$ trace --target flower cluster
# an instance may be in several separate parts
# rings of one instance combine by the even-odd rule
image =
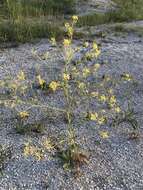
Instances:
[[[23,112],[19,112],[19,115],[21,119],[24,119],[29,117],[29,113],[26,111],[21,111]]]
[[[25,80],[25,75],[23,71],[21,70],[17,76],[18,79],[22,81],[23,80]]]
[[[115,118],[122,113],[121,107],[116,95],[116,89],[115,92],[113,86],[115,82],[112,79],[110,75],[99,76],[97,71],[101,68],[98,58],[101,53],[98,43],[95,41],[91,42],[91,41],[82,42],[77,45],[73,45],[74,34],[75,30],[74,26],[79,20],[78,16],[74,15],[69,23],[65,23],[66,37],[61,41],[62,49],[58,44],[55,38],[53,36],[50,40],[50,43],[57,48],[59,47],[60,51],[62,50],[63,60],[61,71],[58,75],[54,76],[54,80],[50,80],[48,84],[47,82],[49,79],[46,79],[41,75],[36,76],[36,83],[38,83],[38,89],[42,90],[48,92],[43,94],[49,96],[49,92],[51,92],[51,96],[55,97],[53,93],[59,92],[63,103],[62,108],[52,107],[48,101],[43,105],[38,95],[35,99],[30,97],[28,101],[26,96],[24,96],[20,99],[17,98],[17,94],[22,94],[27,87],[20,84],[26,83],[26,77],[24,71],[20,71],[16,77],[16,80],[10,85],[13,91],[14,96],[14,100],[10,100],[11,102],[5,102],[5,106],[7,106],[11,103],[11,108],[15,108],[16,104],[22,104],[26,100],[27,102],[26,109],[28,104],[29,106],[28,111],[17,112],[22,124],[28,122],[30,115],[30,109],[35,106],[35,107],[46,108],[46,110],[53,109],[56,113],[62,111],[64,116],[64,120],[67,125],[67,140],[63,141],[68,143],[69,150],[68,153],[72,153],[77,151],[77,145],[75,131],[73,125],[73,121],[75,117],[83,121],[87,121],[89,125],[97,126],[101,128],[105,127],[111,119],[115,116]],[[52,142],[48,139],[44,139],[42,143],[42,149],[29,144],[30,143],[25,144],[24,153],[27,156],[33,155],[35,157],[40,161],[44,156],[45,151],[52,151],[55,147]],[[46,52],[41,56],[38,55],[36,50],[32,48],[32,54],[39,59],[45,63],[47,63],[50,56],[50,52]],[[124,73],[121,77],[122,81],[130,81],[134,79],[129,73]],[[101,138],[106,139],[110,136],[108,131],[100,131],[99,134]],[[33,88],[33,81],[31,82],[29,86]],[[4,85],[1,82],[0,85]],[[32,103],[35,105],[33,107]],[[21,100],[23,97],[23,101]]]
[[[87,118],[92,121],[96,121],[99,125],[105,124],[106,120],[106,117],[96,112],[92,113],[94,112],[90,113],[88,113]]]
[[[121,75],[122,79],[126,81],[130,81],[134,79],[133,78],[130,74],[126,73]]]
[[[59,82],[55,81],[51,81],[49,85],[49,89],[51,89],[54,93],[60,85]]]
[[[39,84],[41,88],[44,88],[44,86],[46,82],[44,79],[43,80],[39,74],[37,77]]]
[[[29,144],[31,143],[26,143],[24,149],[24,154],[26,157],[30,156],[34,156],[36,159],[40,161],[43,157],[44,155],[43,156],[43,151],[39,148],[35,146],[31,145]]]

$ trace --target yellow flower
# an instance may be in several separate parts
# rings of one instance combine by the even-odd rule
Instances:
[[[94,97],[98,97],[99,93],[100,92],[91,92],[91,96]]]
[[[81,82],[79,82],[78,86],[80,89],[84,89],[85,87],[85,83]]]
[[[50,40],[51,43],[54,47],[56,44],[56,40],[53,36]]]
[[[109,104],[115,104],[116,102],[116,98],[113,94],[110,98],[109,102],[111,103]]]
[[[63,78],[66,82],[66,80],[70,80],[70,75],[65,73],[63,73]]]
[[[68,39],[64,39],[63,45],[66,47],[66,46],[70,46],[71,42],[72,41]]]
[[[97,58],[101,53],[101,52],[98,48],[95,53],[95,57]]]
[[[32,145],[29,144],[31,143],[26,143],[24,149],[24,154],[26,157],[31,156],[35,156],[37,160],[41,160],[43,158],[43,154],[41,150],[38,148]]]
[[[100,68],[100,64],[98,63],[94,65],[94,70],[96,71]]]
[[[109,94],[113,94],[113,89],[109,89],[108,92]]]
[[[81,47],[77,47],[73,50],[76,52],[80,51],[81,49]]]
[[[102,81],[99,85],[100,87],[104,87],[104,83]]]
[[[105,139],[109,138],[109,132],[107,131],[102,131],[101,130],[100,135],[103,139]]]
[[[134,78],[132,76],[126,73],[127,74],[123,74],[122,77],[123,79],[127,81],[130,81]]]
[[[73,22],[76,23],[77,23],[78,19],[78,16],[74,15],[72,17]]]
[[[105,102],[107,99],[108,98],[104,95],[101,95],[99,98],[100,101]]]
[[[80,72],[78,70],[75,66],[72,68],[72,74],[75,75]]]
[[[49,54],[51,53],[47,52],[45,53],[40,57],[44,60],[47,60],[49,58]]]
[[[36,51],[34,47],[33,49],[32,47],[31,52],[35,57],[37,54],[37,49]]]
[[[120,107],[115,107],[114,110],[115,112],[120,113],[121,111]]]
[[[55,81],[53,81],[49,84],[49,88],[53,91],[56,91],[59,86],[59,83]]]
[[[73,36],[73,33],[74,31],[72,27],[69,27],[67,30],[67,32],[69,36],[69,37]]]
[[[72,26],[71,27],[69,23],[65,23],[65,27],[69,36],[70,37],[74,36],[73,35],[74,30]]]
[[[87,42],[86,43],[85,41],[84,46],[86,49],[89,45],[89,43]]]
[[[106,113],[105,109],[103,109],[102,108],[101,113]]]
[[[15,91],[18,87],[19,86],[15,83],[13,83],[12,85],[11,83],[11,88],[15,89]]]
[[[70,24],[69,23],[65,23],[65,27],[67,30],[70,26]]]
[[[37,78],[41,87],[44,87],[42,86],[46,83],[45,80],[42,79],[40,75],[38,75]]]
[[[23,71],[20,71],[20,72],[17,76],[18,79],[21,80],[25,80],[25,75]]]
[[[100,55],[101,51],[100,51],[96,42],[93,42],[93,49],[94,51],[92,53],[92,57],[96,57],[96,58]]]
[[[49,151],[53,150],[55,148],[53,144],[50,139],[44,139],[43,143],[42,144],[44,147],[45,148]]]
[[[88,68],[84,68],[83,71],[83,76],[86,77],[90,74],[90,70]]]
[[[72,69],[73,72],[76,72],[77,70],[78,69],[74,66]]]
[[[21,112],[20,111],[19,115],[21,119],[23,119],[29,117],[29,113],[25,111]]]
[[[96,42],[93,42],[93,49],[97,51],[98,49],[98,44],[97,46]]]
[[[107,82],[111,80],[111,77],[109,76],[105,76],[105,79]]]
[[[98,113],[94,112],[96,113],[90,113],[89,115],[89,119],[92,121],[97,121],[98,117]]]
[[[114,108],[115,104],[111,103],[109,103],[110,108]]]
[[[33,150],[29,143],[26,143],[24,149],[24,155],[27,156],[28,156],[32,153],[33,153],[32,149]]]
[[[44,156],[42,152],[39,150],[37,150],[34,154],[34,155],[38,161],[42,160],[43,156]]]
[[[98,120],[98,124],[101,125],[105,123],[106,119],[106,118],[102,116],[103,117],[99,117]]]

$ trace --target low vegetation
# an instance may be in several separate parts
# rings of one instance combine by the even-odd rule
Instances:
[[[28,123],[32,113],[32,108],[37,108],[41,110],[43,114],[47,114],[52,111],[58,115],[62,113],[65,118],[66,132],[64,138],[59,142],[58,140],[54,145],[48,141],[47,144],[49,149],[55,149],[63,164],[63,167],[67,169],[71,168],[76,170],[76,174],[79,174],[80,166],[89,162],[89,156],[79,144],[77,139],[76,128],[74,121],[76,118],[77,126],[87,122],[91,122],[93,126],[98,127],[111,124],[118,125],[123,122],[131,124],[132,130],[136,131],[139,127],[139,125],[133,110],[132,107],[124,111],[121,104],[116,95],[116,87],[123,84],[124,84],[128,90],[128,83],[132,85],[135,81],[134,77],[127,73],[123,73],[120,77],[115,77],[108,75],[98,76],[98,72],[102,66],[97,61],[97,59],[101,53],[101,51],[96,41],[91,42],[87,41],[78,46],[74,44],[74,36],[75,26],[79,19],[75,14],[70,21],[65,23],[65,29],[66,33],[62,43],[58,43],[53,35],[50,40],[51,45],[62,51],[64,62],[55,80],[48,82],[46,80],[40,73],[36,76],[34,81],[29,81],[25,73],[25,71],[21,70],[14,79],[10,78],[4,79],[0,84],[1,88],[7,87],[11,95],[12,99],[6,98],[1,101],[1,105],[11,110],[16,117],[17,126],[16,129],[17,132],[23,134],[26,132],[39,133],[44,130],[42,124],[37,121],[33,123]],[[26,156],[33,155],[39,160],[44,159],[45,149],[28,144],[27,143],[24,149],[24,153]],[[36,92],[37,90],[44,93],[43,96],[60,96],[60,99],[63,103],[61,107],[55,105],[51,102],[46,102],[42,103]],[[40,56],[35,49],[31,49],[31,53],[35,59],[39,59],[43,62],[47,63],[51,52],[47,52]],[[110,137],[109,131],[105,130],[100,132],[101,138],[105,139]],[[79,59],[74,59],[76,54],[81,52],[86,51]],[[125,94],[129,101],[129,95]],[[32,97],[27,94],[32,93]],[[88,64],[89,62],[94,64]]]
[[[113,1],[116,5],[116,9],[106,13],[99,13],[91,14],[84,16],[81,17],[79,25],[90,26],[91,26],[108,23],[123,22],[127,22],[135,20],[142,20],[143,18],[143,1],[141,0],[126,0],[128,1],[120,0],[113,0]]]
[[[3,42],[14,41],[21,42],[30,41],[36,38],[48,37],[52,35],[56,37],[58,36],[62,36],[63,32],[62,26],[65,19],[65,15],[76,13],[76,4],[75,0],[61,0],[63,1],[55,0],[46,0],[42,1],[40,0],[32,1],[34,0],[28,1],[7,0],[1,2],[0,9],[0,41]],[[106,23],[117,22],[129,21],[134,20],[139,20],[143,18],[143,4],[142,0],[130,0],[126,1],[122,0],[113,0],[117,4],[117,8],[113,11],[105,13],[99,13],[91,14],[84,16],[80,16],[78,26],[92,26]]]
[[[113,16],[112,20],[115,21],[126,21],[139,20],[143,19],[143,1],[141,0],[126,0],[128,1],[120,0],[114,0],[114,1],[117,5],[118,6],[118,10],[117,12],[113,12]]]
[[[0,175],[1,175],[4,169],[6,163],[8,159],[10,159],[12,155],[12,151],[10,147],[5,147],[1,145],[0,146]]]

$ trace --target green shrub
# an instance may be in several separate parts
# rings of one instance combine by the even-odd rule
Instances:
[[[113,0],[117,5],[117,9],[114,10],[110,12],[104,13],[96,13],[83,16],[80,19],[80,26],[87,26],[85,25],[91,26],[108,23],[115,22],[121,22],[126,21],[139,20],[143,19],[143,1],[141,0]]]
[[[55,0],[20,0],[22,1],[14,0],[6,0],[2,5],[0,8],[0,41],[2,42],[13,41],[18,41],[22,42],[29,41],[34,38],[37,38],[48,37],[52,35],[56,37],[56,36],[60,36],[61,32],[61,30],[57,24],[50,23],[48,19],[48,15],[52,15],[52,20],[57,17],[53,17],[53,15],[57,15],[67,13],[72,13],[74,10],[75,4],[75,0],[61,0],[63,1]]]
[[[119,8],[119,10],[117,11],[113,11],[111,14],[111,16],[113,21],[123,21],[138,20],[143,19],[143,1],[141,0],[113,0],[117,5]]]
[[[0,42],[4,42],[13,41],[15,40],[15,35],[13,25],[10,21],[5,21],[1,23],[0,24]]]
[[[7,0],[7,4],[8,10],[10,15],[15,16],[21,14],[19,15],[24,15],[29,16],[27,15],[37,16],[41,15],[56,14],[63,13],[61,14],[67,13],[65,14],[73,13],[75,9],[75,0],[61,0],[63,1],[57,0],[21,0],[20,2],[17,0]]]
[[[11,158],[12,154],[12,148],[10,147],[6,147],[0,144],[0,173],[1,175],[3,170],[4,170],[6,162]]]
[[[68,14],[73,13],[75,9],[75,0],[61,0],[63,1],[55,0],[47,0],[46,2],[45,0],[45,4],[46,6],[44,7],[50,6],[49,7],[49,8],[54,10],[55,11],[56,11]]]

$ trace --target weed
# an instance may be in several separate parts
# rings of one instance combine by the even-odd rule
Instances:
[[[42,1],[37,0],[33,1],[23,0],[19,1],[15,0],[8,0],[4,2],[0,8],[0,42],[13,41],[23,42],[30,41],[35,38],[48,37],[54,33],[56,37],[63,34],[62,28],[61,28],[64,18],[63,14],[72,14],[75,10],[76,0],[61,0],[63,1],[55,0],[48,0]],[[135,20],[141,20],[143,17],[142,0],[130,0],[126,1],[122,0],[113,0],[117,5],[117,9],[106,13],[98,13],[90,14],[85,16],[81,16],[79,19],[78,26],[91,26],[108,23],[115,22],[119,22]],[[53,23],[57,22],[54,27]],[[79,36],[82,34],[78,34],[78,38]],[[10,23],[10,28],[9,26]],[[52,23],[51,22],[52,19]]]
[[[136,20],[142,20],[143,18],[143,1],[141,0],[126,0],[128,1],[122,0],[113,0],[115,3],[117,7],[116,9],[106,13],[98,13],[90,14],[85,16],[81,16],[79,24],[79,26],[93,26],[101,24],[110,23],[118,22],[122,22]]]
[[[52,13],[55,12],[62,11],[62,9],[66,9],[68,5],[73,5],[68,7],[74,7],[74,3],[75,2],[71,0],[59,1],[62,3],[57,3],[60,2],[56,0],[52,1],[48,0],[44,1],[44,3],[37,1],[23,1],[11,0],[7,0],[3,5],[3,13],[6,18],[1,20],[0,21],[0,41],[4,42],[13,41],[24,42],[29,41],[35,38],[49,37],[54,34],[57,36],[61,35],[61,31],[62,31],[59,26],[51,24],[47,15],[52,14],[51,18],[55,20],[56,16],[55,17]],[[59,10],[58,7],[59,7],[61,8]],[[52,11],[52,7],[53,7],[53,11]],[[52,12],[51,14],[50,12],[51,10]],[[55,7],[56,4],[57,8]]]
[[[93,26],[106,23],[110,22],[109,20],[109,16],[103,13],[93,13],[95,14],[91,14],[83,16],[82,16],[79,18],[79,22],[78,26]]]
[[[114,0],[114,1],[117,5],[119,7],[118,11],[114,12],[112,12],[114,21],[124,21],[139,20],[143,18],[143,1],[141,0],[130,0],[126,1],[122,0]]]
[[[39,124],[35,122],[34,124],[25,124],[22,122],[18,122],[18,125],[17,123],[15,130],[16,128],[16,132],[20,134],[24,134],[27,133],[28,134],[32,132],[37,133],[42,133],[44,131],[44,127],[42,123],[39,123]]]
[[[136,114],[134,110],[130,105],[130,104],[129,102],[127,109],[128,110],[123,111],[114,118],[113,121],[112,126],[120,125],[122,123],[127,123],[131,125],[134,131],[136,131],[139,127],[138,120],[137,122]]]
[[[126,111],[122,111],[122,107],[119,103],[112,87],[115,87],[123,81],[126,83],[133,81],[133,77],[127,73],[123,73],[120,78],[120,80],[114,78],[109,75],[105,75],[99,78],[98,76],[98,72],[101,66],[97,61],[97,59],[100,55],[101,51],[96,41],[90,42],[87,41],[75,47],[73,39],[76,25],[78,21],[78,16],[74,15],[70,21],[65,23],[65,28],[66,34],[64,39],[62,40],[62,44],[59,45],[53,36],[50,41],[52,45],[62,52],[64,63],[62,66],[61,71],[57,74],[56,79],[50,80],[48,84],[40,72],[36,77],[40,91],[46,91],[50,90],[50,96],[59,96],[58,91],[60,89],[60,97],[62,101],[61,107],[57,107],[52,101],[41,102],[41,99],[35,95],[29,98],[28,91],[33,90],[33,81],[29,81],[24,71],[20,71],[17,76],[13,79],[8,80],[7,88],[11,90],[13,96],[13,100],[4,100],[5,105],[11,108],[14,112],[18,113],[18,124],[16,127],[17,132],[21,133],[30,132],[40,132],[43,130],[43,126],[35,121],[35,124],[29,126],[28,119],[30,116],[30,110],[36,108],[41,109],[44,114],[62,113],[66,119],[66,137],[64,140],[64,146],[58,152],[65,168],[77,168],[78,172],[81,165],[88,163],[88,157],[84,150],[83,151],[78,142],[76,134],[76,128],[78,124],[74,125],[73,121],[76,119],[80,120],[82,118],[83,122],[87,121],[93,124],[97,127],[107,124],[108,120],[113,119],[113,125],[118,125],[123,122],[129,122],[135,131],[138,127],[138,123],[135,117],[134,110],[129,107]],[[25,148],[25,154],[32,154],[39,160],[43,158],[43,149],[27,145]],[[32,53],[37,59],[46,64],[48,63],[48,58],[49,54],[46,54],[39,56],[36,50],[32,49]],[[107,139],[110,136],[108,131],[101,131],[100,134],[101,138]],[[21,111],[19,107],[22,105],[26,108]],[[82,54],[82,56],[75,58],[77,54]],[[7,83],[2,83],[3,87]],[[49,146],[49,141],[46,145]]]
[[[11,148],[12,147],[3,147],[1,144],[0,147],[0,172],[1,174],[4,168],[4,166],[7,160],[11,158],[11,153],[12,155]]]
[[[63,164],[64,169],[67,170],[71,170],[75,169],[75,174],[78,175],[80,171],[80,166],[84,164],[88,164],[89,160],[89,155],[79,147],[79,145],[74,143],[74,144],[69,146],[66,150],[62,150],[61,152],[58,152],[58,156],[61,160]]]

